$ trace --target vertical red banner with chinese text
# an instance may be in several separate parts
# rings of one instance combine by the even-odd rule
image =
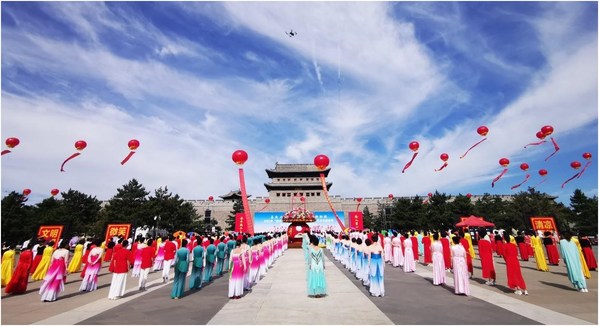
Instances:
[[[247,227],[247,222],[245,217],[245,213],[241,212],[240,213],[236,213],[235,218],[235,232],[240,233],[247,233],[248,228]]]
[[[350,223],[349,227],[358,230],[363,230],[363,213],[358,211],[359,212],[349,212],[349,219]]]

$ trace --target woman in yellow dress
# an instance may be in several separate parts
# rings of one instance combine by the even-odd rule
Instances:
[[[578,237],[574,236],[573,235],[571,239],[573,243],[575,243],[578,249],[579,254],[581,262],[583,273],[583,274],[586,279],[590,279],[591,275],[588,266],[586,262],[582,251],[582,247],[581,247],[579,242]]]
[[[32,275],[32,280],[43,280],[50,266],[52,255],[54,251],[54,241],[50,241],[46,247],[43,252],[42,259],[37,267],[35,271]]]
[[[472,259],[475,259],[476,257],[472,242],[472,238],[469,230],[464,233],[464,237],[467,241],[469,245],[469,252]]]
[[[73,257],[70,262],[68,266],[67,272],[70,273],[75,273],[79,272],[81,267],[82,261],[84,242],[85,244],[85,239],[81,239],[75,247]]]
[[[10,281],[12,277],[14,266],[15,256],[15,252],[12,245],[9,245],[9,249],[2,255],[1,272],[1,286],[3,287],[7,285]]]
[[[531,236],[531,245],[533,248],[534,254],[534,258],[537,266],[537,270],[546,272],[549,271],[549,270],[543,248],[543,244],[541,238],[537,235],[536,234]]]

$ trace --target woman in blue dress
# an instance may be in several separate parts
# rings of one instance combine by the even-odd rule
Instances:
[[[385,289],[384,288],[384,250],[380,244],[376,240],[380,237],[376,233],[371,236],[372,244],[368,247],[369,259],[369,264],[370,268],[369,272],[370,280],[370,286],[369,291],[372,296],[384,296]]]
[[[310,244],[308,249],[310,254],[309,270],[307,280],[308,296],[320,298],[326,295],[327,291],[327,284],[324,269],[325,269],[324,262],[324,255],[322,250],[319,246],[319,242],[318,237],[311,235],[310,238]]]
[[[176,251],[175,262],[174,268],[175,274],[173,286],[171,294],[171,299],[178,299],[183,296],[185,285],[185,281],[186,275],[188,271],[189,265],[189,250],[186,248],[187,244],[187,239],[183,239],[181,242],[181,248]]]
[[[562,232],[562,239],[559,243],[562,257],[566,265],[568,277],[570,281],[578,292],[588,292],[586,281],[583,272],[582,264],[581,260],[581,256],[575,243],[571,241],[572,235],[568,232]]]

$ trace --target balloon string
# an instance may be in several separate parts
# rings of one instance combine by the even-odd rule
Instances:
[[[589,163],[588,161],[578,175],[577,178],[580,178],[584,172],[591,163],[591,161],[589,161]]]
[[[469,151],[484,141],[488,139],[486,138],[483,139],[473,145],[461,156],[460,155],[460,159],[462,159],[467,155]]]
[[[439,169],[435,169],[435,171],[440,171],[444,169],[448,164],[449,163],[445,162],[444,163]]]
[[[410,167],[412,163],[418,154],[418,152],[415,152],[412,157],[410,161],[405,165],[402,171],[402,173],[404,173],[406,169]]]
[[[544,160],[547,161],[547,160],[558,152],[560,148],[552,136],[551,139],[551,140],[554,146],[555,151]]]
[[[62,164],[60,170],[61,172],[65,172],[64,167],[65,164],[70,160],[80,155],[80,153],[76,152],[78,153],[75,153],[68,157]]]
[[[121,165],[124,165],[133,155],[134,153],[135,155],[135,151],[131,151],[121,162]]]
[[[519,184],[515,185],[511,187],[512,190],[519,187],[523,184],[530,178],[530,174],[526,174],[525,180]]]
[[[4,155],[10,153],[12,152],[9,150],[2,150],[1,155]]]
[[[320,177],[324,195],[338,223],[341,228],[342,231],[346,229],[344,225],[337,214],[334,208],[328,195],[328,193],[326,185],[324,173],[320,173]]]
[[[543,180],[535,185],[536,186],[531,187],[531,189],[534,189],[538,186],[546,181],[548,179],[543,179]]]
[[[268,205],[269,204],[265,204],[261,209],[257,210],[257,212],[260,212],[264,210]]]
[[[494,187],[495,182],[497,182],[508,170],[506,167],[497,177],[493,179],[492,183],[492,187]]]
[[[246,190],[245,183],[244,172],[242,168],[239,168],[239,173],[240,185],[242,197],[242,202],[244,210],[244,214],[246,218],[247,229],[249,234],[250,233],[253,237],[254,233],[253,221],[249,207]]]
[[[527,148],[527,146],[540,145],[547,142],[547,141],[544,140],[539,142],[530,143],[524,146],[524,148]]]
[[[580,174],[578,173],[576,173],[576,174],[564,182],[561,186],[562,190],[566,184],[575,178]]]

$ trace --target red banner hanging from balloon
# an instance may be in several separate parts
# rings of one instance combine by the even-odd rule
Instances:
[[[524,184],[526,182],[527,182],[530,177],[530,174],[526,174],[525,179],[525,180],[518,184],[511,187],[512,190],[517,188]]]
[[[128,142],[128,146],[131,151],[130,152],[121,162],[121,165],[123,165],[135,154],[135,150],[139,147],[140,144],[138,140],[134,139],[133,139]]]
[[[554,155],[560,150],[560,148],[552,136],[551,139],[550,137],[552,143],[553,143],[554,148],[554,152],[548,156],[545,160],[546,161]]]
[[[341,228],[341,230],[345,230],[345,226],[344,225],[333,206],[331,201],[328,195],[328,193],[326,185],[325,177],[324,173],[320,173],[320,177],[324,195],[326,200],[330,207],[336,219],[336,220]]]
[[[84,140],[80,140],[76,142],[75,143],[75,147],[78,152],[75,153],[70,156],[64,161],[63,162],[60,168],[61,173],[62,172],[65,172],[64,167],[65,164],[72,159],[80,155],[80,151],[81,151],[86,148],[87,144]]]
[[[240,188],[242,196],[242,202],[244,209],[245,217],[246,215],[247,232],[251,234],[252,235],[254,235],[253,220],[252,222],[251,214],[248,201],[247,196],[244,177],[244,172],[242,168],[239,168]]]
[[[479,135],[484,137],[485,136],[488,134],[489,130],[486,126],[479,126],[481,127],[477,128],[477,132]],[[486,137],[484,138],[473,145],[462,155],[461,154],[460,159],[463,159],[469,152],[471,150],[486,140],[488,139]]]

